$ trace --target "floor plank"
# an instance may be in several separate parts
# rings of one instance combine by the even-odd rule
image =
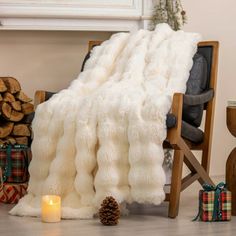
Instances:
[[[143,236],[164,236],[166,235],[185,236],[189,235],[194,236],[206,235],[211,236],[226,236],[235,235],[236,227],[236,217],[233,217],[232,222],[216,222],[212,223],[198,222],[193,222],[191,221],[197,212],[198,204],[198,191],[200,187],[196,182],[192,187],[183,192],[181,198],[179,218],[175,219],[171,219],[167,218],[167,211],[168,213],[167,203],[165,203],[160,206],[146,206],[134,204],[129,207],[130,211],[130,216],[122,217],[118,226],[107,227],[100,224],[98,219],[88,220],[64,220],[59,223],[45,224],[47,223],[41,223],[40,219],[27,217],[16,217],[8,215],[8,211],[13,206],[0,204],[0,236],[11,236],[15,235],[20,236],[60,236],[64,235],[69,236],[81,236],[85,235],[100,236],[119,236],[123,235],[136,236],[142,235]]]

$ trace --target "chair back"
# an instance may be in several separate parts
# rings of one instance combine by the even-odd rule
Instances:
[[[210,89],[210,88],[214,90],[214,94],[216,91],[217,76],[218,64],[218,56],[219,46],[219,42],[215,41],[207,41],[203,42],[200,42],[198,45],[198,53],[202,55],[206,59],[207,65],[207,77],[206,90]],[[204,108],[206,109],[206,105]]]

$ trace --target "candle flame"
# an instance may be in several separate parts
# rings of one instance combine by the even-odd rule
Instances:
[[[52,199],[50,199],[49,204],[52,205],[53,205],[53,203]]]

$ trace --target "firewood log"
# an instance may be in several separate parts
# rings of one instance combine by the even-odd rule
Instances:
[[[21,121],[23,119],[24,115],[22,112],[17,112],[19,111],[12,110],[11,115],[9,120],[15,122]]]
[[[22,107],[22,111],[25,115],[32,114],[30,113],[34,112],[34,105],[30,103],[24,103],[20,106]]]
[[[30,145],[31,141],[31,137],[32,133],[30,125],[33,119],[34,115],[34,107],[32,103],[28,103],[32,101],[21,89],[20,83],[16,79],[12,77],[0,77],[0,144],[12,144],[10,145],[19,144]]]
[[[15,145],[17,143],[15,139],[16,138],[14,138],[10,136],[7,137],[3,139],[0,139],[0,145],[4,145],[8,144]]]
[[[15,137],[15,139],[17,144],[28,145],[28,138],[26,137]]]
[[[4,92],[7,91],[7,88],[5,84],[1,78],[0,79],[0,92]]]
[[[31,134],[30,130],[28,126],[29,125],[23,124],[15,124],[12,132],[12,135],[17,136],[30,136]]]
[[[19,101],[15,101],[10,104],[14,110],[19,111],[21,111],[21,102]]]
[[[12,132],[14,124],[11,122],[7,122],[5,123],[1,123],[0,126],[0,138],[4,138],[6,137]]]
[[[2,140],[5,144],[9,144],[14,145],[17,143],[15,138],[14,138],[10,136],[7,137]]]
[[[31,102],[33,100],[27,96],[23,91],[19,91],[15,96],[16,98],[22,102],[27,103],[27,102]]]
[[[0,105],[0,110],[1,114],[5,119],[10,120],[12,109],[10,105],[9,104],[5,102],[1,102]]]
[[[0,102],[0,112],[3,117],[7,120],[10,121],[17,122],[23,119],[24,115],[22,112],[20,112],[13,110],[11,106],[8,103],[4,102]]]
[[[0,77],[4,83],[7,89],[7,91],[13,94],[19,92],[21,89],[21,87],[19,83],[15,78],[11,77]]]
[[[3,101],[8,102],[10,103],[15,102],[15,98],[11,93],[7,92],[6,91],[3,95]]]

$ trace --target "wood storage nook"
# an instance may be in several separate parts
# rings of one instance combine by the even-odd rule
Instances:
[[[19,144],[28,145],[31,137],[31,127],[30,127],[33,116],[34,111],[34,107],[32,103],[29,102],[33,101],[21,90],[20,82],[19,84],[18,80],[12,77],[0,77],[0,145],[7,144]]]

